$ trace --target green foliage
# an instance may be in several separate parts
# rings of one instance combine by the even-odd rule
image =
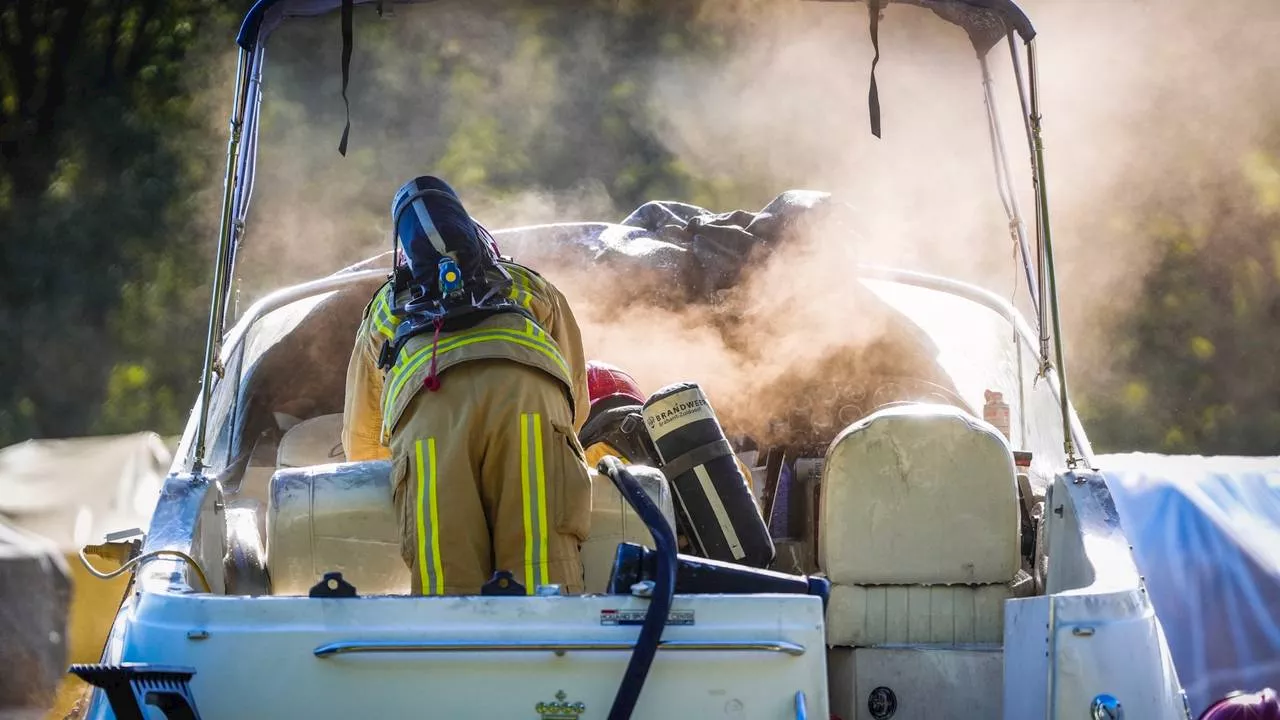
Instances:
[[[185,60],[203,30],[225,37],[239,8],[210,0],[49,0],[0,3],[0,228],[3,277],[0,288],[0,372],[0,446],[24,438],[127,431],[148,427],[171,431],[176,415],[168,406],[189,405],[195,391],[190,328],[200,325],[190,306],[180,306],[166,287],[203,285],[210,253],[188,236],[203,229],[184,214],[206,151],[205,139],[192,142],[200,128]],[[140,287],[163,303],[148,326],[121,321]],[[173,370],[156,371],[157,364],[168,364]]]
[[[1228,454],[1280,454],[1280,332],[1280,246],[1280,175],[1276,156],[1258,152],[1245,159],[1238,174],[1200,196],[1210,221],[1198,227],[1189,208],[1171,208],[1149,217],[1146,230],[1160,242],[1159,261],[1145,279],[1143,300],[1120,323],[1114,333],[1118,371],[1112,381],[1083,388],[1087,401],[1083,419],[1100,451],[1139,449],[1171,453]]]

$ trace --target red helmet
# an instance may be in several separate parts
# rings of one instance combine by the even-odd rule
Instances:
[[[587,381],[590,401],[593,405],[603,400],[611,398],[625,398],[631,400],[636,404],[644,404],[645,396],[633,377],[621,369],[606,363],[594,360],[587,363]]]
[[[1234,693],[1214,703],[1201,714],[1199,720],[1280,720],[1280,700],[1273,689],[1266,688],[1258,692],[1250,693]]]

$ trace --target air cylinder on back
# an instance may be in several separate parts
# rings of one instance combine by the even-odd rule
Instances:
[[[775,549],[766,526],[737,463],[732,449],[708,401],[697,384],[679,383],[660,389],[650,397],[642,409],[646,429],[661,457],[664,473],[670,481],[677,511],[690,531],[690,540],[698,554],[710,559],[762,568],[766,567],[774,560]]]

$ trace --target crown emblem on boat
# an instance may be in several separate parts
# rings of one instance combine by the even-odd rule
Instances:
[[[542,720],[577,720],[586,710],[585,704],[581,702],[566,703],[567,694],[562,689],[556,693],[556,702],[539,702],[535,708]]]

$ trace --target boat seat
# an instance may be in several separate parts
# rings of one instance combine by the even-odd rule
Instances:
[[[407,594],[411,576],[400,554],[400,543],[390,484],[390,462],[367,461],[278,469],[272,478],[267,510],[267,565],[272,581],[273,595],[304,595],[328,572],[339,572],[362,594]],[[591,471],[592,497],[591,534],[582,547],[587,592],[604,592],[610,577],[618,543],[628,541],[654,547],[650,532],[606,476]],[[660,471],[640,466],[629,467],[674,527],[673,503],[666,480]]]
[[[316,465],[345,462],[346,458],[342,445],[341,435],[343,420],[341,412],[309,418],[289,428],[280,440],[277,452],[276,465],[282,468],[305,467]]]
[[[410,584],[409,570],[400,554],[400,541],[390,488],[390,461],[366,461],[278,469],[272,478],[267,510],[267,565],[274,595],[304,595],[329,572],[339,572],[363,595],[407,595]]]
[[[1019,560],[1019,503],[1012,452],[1003,436],[991,425],[949,405],[912,404],[883,409],[848,427],[833,441],[827,455],[820,492],[819,560],[833,586],[827,614],[828,645],[858,647],[906,643],[1002,643],[1004,600],[1031,591]]]
[[[630,542],[654,549],[656,545],[647,527],[607,476],[590,468],[592,487],[592,504],[589,538],[580,546],[585,575],[585,588],[587,593],[605,593],[609,583],[619,543]],[[660,470],[643,465],[630,465],[626,467],[640,483],[654,503],[659,507],[674,531],[675,523],[673,500],[667,480]]]

